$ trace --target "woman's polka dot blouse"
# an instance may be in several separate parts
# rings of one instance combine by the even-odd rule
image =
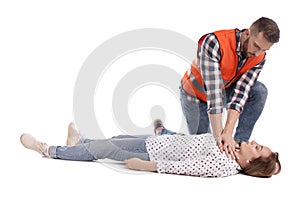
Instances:
[[[189,175],[205,177],[223,177],[237,174],[241,169],[237,162],[229,158],[227,158],[225,153],[221,153],[212,134],[208,133],[207,134],[195,135],[173,135],[151,136],[146,139],[146,146],[151,161],[157,162],[157,171],[160,173],[167,173]]]

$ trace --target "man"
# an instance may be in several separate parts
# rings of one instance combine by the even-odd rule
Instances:
[[[257,79],[265,63],[266,51],[279,41],[280,35],[280,31],[276,23],[272,20],[265,17],[261,17],[252,24],[249,29],[238,30],[238,29],[216,31],[205,35],[201,37],[198,44],[197,59],[186,72],[181,81],[181,102],[183,111],[186,118],[188,127],[190,134],[202,134],[210,131],[210,124],[215,138],[221,151],[225,151],[226,155],[234,157],[233,153],[236,143],[249,140],[255,124],[263,110],[267,96],[267,88],[260,82]],[[227,116],[225,126],[223,126],[222,120],[223,118],[222,113],[225,106],[227,107]],[[234,138],[232,137],[237,121],[238,121]]]

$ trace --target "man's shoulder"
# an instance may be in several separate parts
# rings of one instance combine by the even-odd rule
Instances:
[[[240,30],[237,29],[221,29],[223,30],[218,30],[213,32],[212,34],[217,35],[224,36],[225,35],[232,34],[236,34],[236,32]]]

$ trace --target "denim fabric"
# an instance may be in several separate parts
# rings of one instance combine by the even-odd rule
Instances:
[[[187,123],[187,127],[190,134],[201,134],[205,133],[210,132],[210,125],[208,116],[207,111],[207,103],[190,96],[186,93],[185,92],[181,86],[180,88],[180,99],[183,113],[185,117]]]
[[[237,142],[249,141],[250,138],[254,127],[262,112],[264,108],[268,93],[266,86],[262,83],[258,81],[255,82],[257,83],[255,83],[250,91],[248,99],[240,115],[238,124],[234,138]]]
[[[256,122],[259,118],[264,108],[268,93],[267,89],[263,83],[256,81],[249,92],[249,96],[245,105],[241,113],[239,118],[238,123],[234,137],[235,140],[240,142],[249,140],[251,136],[254,126]],[[185,117],[187,122],[187,126],[190,134],[200,134],[210,132],[210,127],[209,118],[207,112],[207,103],[197,99],[196,100],[191,97],[180,87],[180,97],[183,113]],[[234,88],[234,84],[225,90],[226,94],[226,98],[224,101],[228,103]],[[223,105],[226,106],[226,103]]]
[[[173,135],[177,133],[175,132],[174,132],[165,128],[163,128],[161,134],[162,135]]]
[[[123,161],[127,159],[135,157],[144,160],[149,160],[149,155],[148,155],[145,143],[145,137],[120,136],[115,138],[95,140],[85,140],[81,143],[79,143],[75,146],[50,146],[50,157],[68,160],[89,161],[100,159],[104,159],[106,158],[115,160],[119,161]]]

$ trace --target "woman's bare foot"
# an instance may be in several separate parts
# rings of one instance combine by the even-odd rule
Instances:
[[[81,135],[80,134],[76,128],[74,123],[72,122],[71,122],[68,127],[68,135],[66,143],[69,146],[73,146],[77,145],[80,139],[81,139]]]

